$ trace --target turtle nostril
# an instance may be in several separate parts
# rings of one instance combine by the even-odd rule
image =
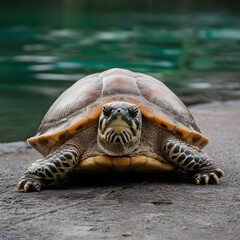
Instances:
[[[121,111],[122,110],[118,109],[117,112],[120,113]]]

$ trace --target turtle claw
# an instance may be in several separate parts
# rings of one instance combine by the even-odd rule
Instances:
[[[195,183],[196,185],[200,185],[200,179],[196,177],[195,179]]]
[[[42,184],[40,180],[38,179],[32,178],[34,177],[29,177],[24,175],[22,178],[20,178],[18,185],[18,191],[31,192],[35,191],[40,192],[42,187]]]
[[[218,169],[220,168],[216,169],[217,176],[220,177],[224,177],[225,173],[220,169]]]
[[[219,178],[223,177],[224,176],[224,172],[220,169],[217,169],[212,172],[206,172],[198,173],[194,176],[195,184],[200,185],[200,184],[207,185],[210,183],[213,184],[219,184],[220,182]]]
[[[31,188],[29,183],[28,183],[24,185],[24,192],[28,192]]]

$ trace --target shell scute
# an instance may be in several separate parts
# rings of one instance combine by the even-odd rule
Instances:
[[[107,170],[103,167],[97,164],[96,165],[95,158],[97,157],[93,157],[86,159],[82,161],[75,167],[74,172],[106,172]]]
[[[67,130],[70,134],[74,134],[78,131],[79,131],[83,129],[89,124],[90,120],[88,117],[83,117],[85,118],[82,118],[77,122],[71,125]]]
[[[90,120],[94,120],[94,119],[98,118],[101,113],[102,109],[103,103],[99,102],[98,104],[98,102],[88,107],[87,108],[87,113],[88,117]]]
[[[47,135],[48,136],[33,137],[27,140],[27,142],[33,146],[36,149],[44,156],[48,154],[50,149],[56,144],[56,142],[52,137]]]
[[[209,143],[209,139],[201,134],[201,133],[194,131],[184,140],[190,144],[200,148],[202,148],[208,144]]]
[[[113,75],[106,77],[103,78],[103,93],[102,91],[103,96],[113,95],[117,94],[132,95],[140,95],[140,93],[136,83],[135,79],[129,76],[123,75]]]
[[[157,125],[158,126],[166,130],[171,131],[176,127],[172,122],[168,121],[165,119],[157,115],[156,116],[155,114],[154,119]]]
[[[60,141],[67,139],[70,135],[70,134],[67,130],[63,129],[65,130],[62,130],[56,133],[54,133],[50,135],[51,137],[55,142]]]
[[[155,107],[152,107],[151,104],[144,103],[146,104],[141,104],[139,107],[140,110],[142,114],[143,115],[149,119],[154,119],[155,114],[156,116],[155,111]]]

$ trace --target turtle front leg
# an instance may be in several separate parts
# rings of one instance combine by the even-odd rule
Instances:
[[[41,191],[42,187],[43,187],[47,184],[57,180],[64,177],[75,167],[79,160],[80,154],[77,148],[68,146],[68,148],[58,150],[54,152],[42,159],[40,159],[33,163],[27,170],[23,176],[19,179],[18,188],[19,191],[23,190],[24,192],[35,191]]]
[[[173,163],[182,169],[186,171],[192,172],[194,175],[194,179],[196,184],[203,184],[207,185],[209,183],[214,183],[219,184],[219,178],[223,177],[224,173],[212,159],[210,158],[198,148],[190,145],[180,140],[173,137],[169,137],[163,146],[162,151],[167,160]]]

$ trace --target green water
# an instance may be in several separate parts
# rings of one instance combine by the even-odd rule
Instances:
[[[208,6],[207,1],[196,1],[195,5],[187,1],[175,1],[179,4],[172,6],[166,3],[161,6],[158,1],[139,1],[138,6],[135,1],[130,1],[121,3],[117,1],[101,3],[101,1],[41,1],[33,3],[29,1],[22,5],[7,1],[2,1],[0,13],[0,142],[23,140],[33,135],[36,131],[42,118],[49,107],[61,92],[83,76],[110,68],[115,67],[127,68],[149,74],[162,79],[187,105],[218,100],[240,99],[240,25],[239,4],[230,3],[226,5],[220,5],[221,1],[211,1],[217,6]]]

